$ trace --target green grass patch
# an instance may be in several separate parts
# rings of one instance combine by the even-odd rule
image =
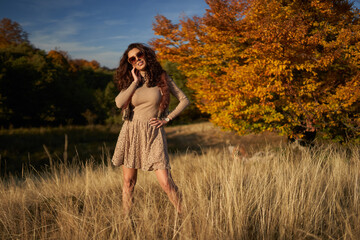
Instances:
[[[0,156],[1,160],[0,171],[2,176],[9,174],[19,175],[24,167],[29,168],[34,168],[38,170],[49,165],[49,156],[45,149],[47,149],[54,161],[62,161],[66,160],[71,161],[73,157],[86,160],[92,157],[98,159],[104,152],[114,148],[120,128],[120,126],[109,126],[98,125],[94,126],[72,126],[49,128],[51,127],[13,129],[5,130],[0,130]]]

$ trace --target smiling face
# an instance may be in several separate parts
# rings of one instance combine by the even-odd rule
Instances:
[[[140,71],[144,71],[146,66],[146,63],[144,53],[142,53],[139,49],[135,48],[132,48],[128,53],[128,60],[132,65],[134,67],[138,70]]]

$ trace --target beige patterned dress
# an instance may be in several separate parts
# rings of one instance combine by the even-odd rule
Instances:
[[[169,158],[167,148],[167,142],[164,127],[158,128],[149,125],[150,118],[156,118],[161,98],[161,90],[157,87],[148,87],[144,84],[138,88],[134,81],[126,90],[122,90],[115,99],[117,107],[122,108],[132,95],[131,103],[133,107],[133,115],[131,120],[125,120],[121,129],[114,151],[112,162],[115,166],[123,165],[129,168],[141,169],[147,171],[162,169],[170,169]],[[177,107],[167,117],[173,119],[190,103],[186,96],[176,85],[173,80],[169,78],[168,82],[170,93],[174,95],[179,101]]]

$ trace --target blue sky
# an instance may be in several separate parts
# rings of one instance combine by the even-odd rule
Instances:
[[[89,60],[97,60],[103,66],[111,68],[115,68],[118,64],[121,55],[130,42],[141,42],[146,43],[151,39],[155,37],[152,30],[152,24],[156,15],[159,14],[163,15],[175,22],[179,20],[180,16],[184,14],[188,16],[199,15],[203,15],[207,6],[204,0],[139,0],[135,1],[127,0],[35,0],[0,0],[0,19],[5,17],[17,22],[22,26],[25,31],[29,33],[29,39],[32,44],[41,49],[48,51],[57,48],[68,52],[72,58],[81,58]]]

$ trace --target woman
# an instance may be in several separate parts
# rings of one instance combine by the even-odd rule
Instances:
[[[189,103],[188,99],[161,67],[153,50],[143,44],[133,43],[128,46],[121,59],[115,75],[115,80],[120,91],[117,97],[115,98],[116,106],[123,109],[123,117],[124,121],[115,149],[112,161],[115,166],[123,165],[123,207],[125,212],[129,212],[132,202],[132,197],[137,178],[137,172],[139,168],[146,171],[155,171],[156,176],[163,190],[164,190],[179,214],[181,211],[181,198],[177,187],[172,179],[170,171],[169,159],[167,149],[167,142],[163,126],[176,117]],[[179,101],[177,107],[168,115],[168,109],[170,97],[171,92]]]

